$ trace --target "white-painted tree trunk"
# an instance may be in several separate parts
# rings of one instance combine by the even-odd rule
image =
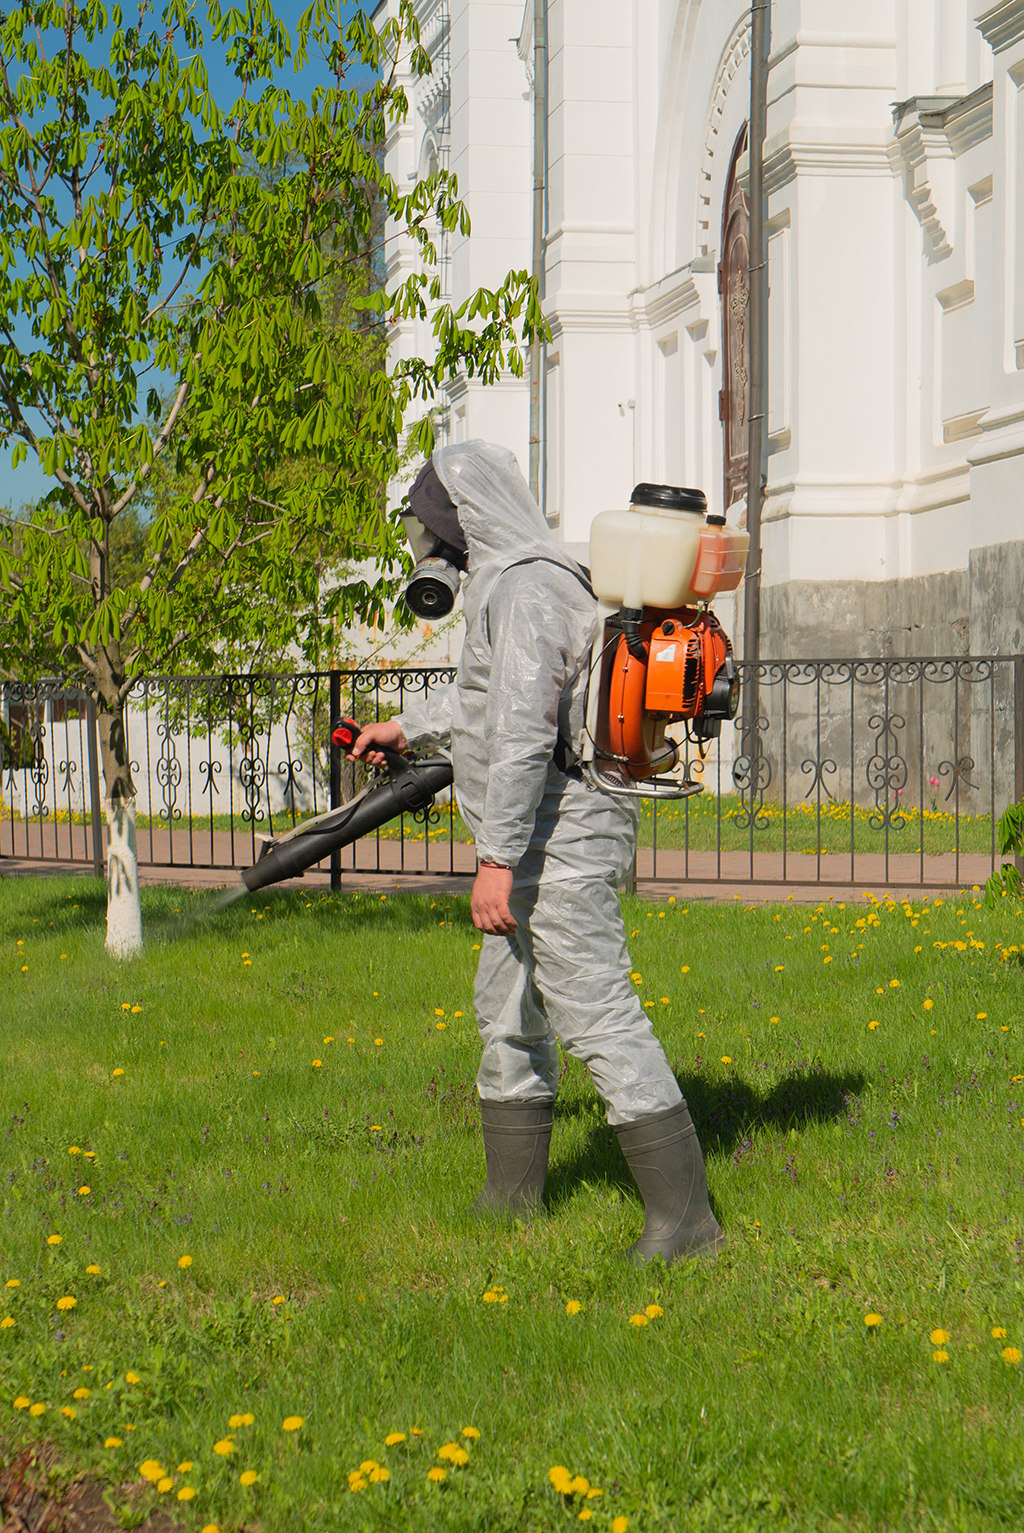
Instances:
[[[136,829],[136,806],[134,798],[127,801],[107,799],[104,805],[109,833],[108,864],[108,894],[106,951],[120,961],[136,957],[142,950],[142,926],[138,876]]]

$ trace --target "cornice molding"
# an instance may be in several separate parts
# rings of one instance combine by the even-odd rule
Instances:
[[[769,194],[778,191],[799,175],[836,176],[854,175],[860,177],[875,175],[889,177],[892,173],[887,146],[882,137],[825,141],[815,141],[788,135],[769,139],[765,147],[764,166],[765,191]]]
[[[1001,0],[998,4],[981,8],[975,12],[975,25],[997,54],[1024,37],[1024,0]]]

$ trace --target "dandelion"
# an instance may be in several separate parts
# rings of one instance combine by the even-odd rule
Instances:
[[[467,1426],[462,1429],[461,1436],[469,1440],[478,1440],[481,1435],[480,1431],[474,1426]]]
[[[286,1302],[285,1296],[279,1295],[273,1297],[271,1301],[272,1305],[280,1305]]]
[[[368,1476],[371,1483],[379,1483],[384,1482],[390,1479],[390,1470],[385,1466],[377,1466]]]
[[[774,972],[778,973],[779,972],[784,972],[784,965],[778,965],[774,967]]]
[[[101,1271],[101,1267],[97,1264],[90,1264],[85,1268],[85,1272],[90,1275],[100,1275]]]
[[[105,1439],[104,1444],[104,1449],[115,1449],[120,1448],[123,1444],[123,1439],[112,1436]]]
[[[62,1241],[62,1237],[58,1234],[51,1234],[47,1239],[47,1244],[53,1246],[59,1245]]]
[[[949,1359],[949,1353],[943,1349],[939,1349],[933,1352],[933,1361],[941,1364],[947,1362]]]
[[[245,1486],[250,1486],[256,1482],[259,1477],[257,1472],[253,1470],[248,1470],[239,1475],[239,1483]]]
[[[976,1014],[976,1020],[987,1020],[987,1013],[980,1012]]]
[[[31,1405],[29,1411],[30,1415],[37,1418],[44,1414],[47,1408],[43,1402],[38,1402]]]
[[[428,1481],[439,1483],[443,1481],[447,1478],[447,1472],[443,1467],[435,1466],[428,1471],[427,1476]]]
[[[91,1195],[91,1188],[87,1185],[81,1185],[78,1190],[78,1195],[82,1196]]]
[[[685,965],[681,967],[681,973],[686,974],[690,973],[690,966]]]
[[[900,986],[900,982],[898,979],[894,979],[889,982],[889,988],[897,988]]]
[[[311,1063],[314,1068],[322,1068],[322,1061],[319,1059],[314,1059]]]
[[[645,1327],[649,1324],[648,1319],[645,1314],[634,1314],[629,1317],[629,1325],[639,1328]]]
[[[89,1389],[84,1386],[74,1389],[72,1398],[76,1400],[82,1400],[88,1398],[91,1392]]]
[[[60,1413],[68,1419],[74,1421],[77,1414],[74,1408],[70,1406],[65,1406],[60,1408]]]
[[[593,1512],[590,1508],[584,1507],[579,1512],[577,1515],[577,1520],[586,1522],[593,1518]]]
[[[153,1459],[146,1459],[139,1467],[139,1473],[142,1478],[150,1482],[155,1483],[165,1477],[166,1472],[159,1462]]]
[[[868,1024],[869,1030],[875,1030],[878,1028],[879,1024],[877,1020],[871,1020]]]
[[[287,1432],[291,1432],[298,1431],[302,1426],[304,1422],[304,1417],[296,1415],[291,1415],[283,1419],[282,1425],[282,1429]]]
[[[112,1072],[112,1076],[115,1077],[123,1076],[125,1072],[124,1072],[123,1068],[117,1067]]]
[[[493,1304],[501,1302],[501,1296],[500,1292],[493,1290],[486,1290],[482,1296],[483,1303]]]
[[[176,1498],[180,1501],[187,1501],[193,1498],[196,1493],[194,1487],[186,1485],[179,1488]]]
[[[991,1335],[993,1339],[1005,1339],[1007,1335],[1007,1330],[1002,1327],[993,1327],[991,1330]]]
[[[582,1476],[576,1476],[571,1480],[570,1487],[572,1494],[577,1495],[585,1495],[589,1489],[589,1482]]]
[[[177,1469],[178,1474],[179,1473],[185,1474],[190,1473],[194,1466],[192,1461],[184,1461],[178,1464]]]
[[[565,1306],[565,1312],[569,1315],[575,1315],[581,1312],[583,1307],[581,1302],[576,1300],[569,1300]]]
[[[878,1328],[882,1323],[882,1316],[875,1312],[870,1312],[864,1315],[865,1326],[872,1328]]]
[[[323,1043],[326,1045],[332,1044],[334,1041],[334,1036],[325,1036],[323,1039]]]
[[[165,1476],[157,1482],[157,1490],[162,1493],[168,1493],[173,1487],[173,1479],[169,1476]]]
[[[384,1040],[381,1038],[374,1038],[374,1046],[383,1046]]]
[[[77,1155],[81,1153],[80,1147],[76,1146],[70,1146],[67,1152],[71,1155]]]
[[[663,1309],[659,1304],[652,1303],[645,1308],[645,1313],[647,1317],[652,1319],[661,1317],[664,1313]]]
[[[20,1287],[20,1280],[16,1279],[11,1279],[6,1282],[5,1286],[9,1289],[14,1289]]]
[[[28,1408],[31,1403],[29,1397],[21,1395],[15,1398],[13,1402],[13,1409],[22,1410]]]
[[[621,1515],[614,1518],[611,1525],[612,1533],[625,1533],[629,1526],[629,1518],[625,1515]]]
[[[58,1311],[69,1311],[77,1306],[77,1299],[73,1296],[67,1295],[57,1300],[56,1307]]]
[[[8,1329],[13,1327],[16,1324],[15,1319],[9,1316],[5,1316],[0,1322],[0,1329]]]
[[[549,1469],[547,1478],[556,1491],[560,1494],[569,1494],[572,1478],[565,1466],[555,1465]]]
[[[229,1438],[225,1438],[220,1440],[214,1444],[213,1449],[214,1453],[221,1457],[227,1457],[231,1455],[235,1452],[235,1446],[233,1441]]]
[[[137,1384],[140,1382],[140,1378],[134,1371],[130,1371],[125,1374],[125,1382],[131,1385]]]
[[[401,1432],[394,1432],[387,1435],[385,1439],[385,1445],[389,1447],[396,1446],[406,1441],[406,1434]]]
[[[721,1056],[721,1062],[727,1065],[731,1064],[733,1061],[731,1056]]]
[[[1022,1359],[1022,1353],[1018,1348],[1011,1346],[1003,1348],[1000,1355],[1004,1362],[1011,1366],[1016,1366],[1020,1364]]]
[[[934,1346],[942,1346],[949,1342],[950,1338],[950,1333],[942,1328],[931,1331],[929,1339]]]
[[[923,1009],[928,1010],[932,1009],[934,1005],[934,1001],[930,998],[923,1000]]]
[[[184,1269],[192,1265],[193,1259],[191,1255],[182,1255],[178,1260],[177,1264],[179,1268]]]
[[[452,1014],[454,1018],[460,1018],[465,1014],[461,1011],[456,1011]]]
[[[442,1021],[435,1024],[436,1030],[441,1031],[446,1030],[446,1023]]]

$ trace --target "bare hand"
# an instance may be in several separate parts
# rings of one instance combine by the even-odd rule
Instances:
[[[509,902],[513,885],[513,872],[508,869],[481,865],[474,883],[471,898],[471,910],[474,927],[487,934],[509,936],[517,930],[517,924],[510,913]]]
[[[393,720],[371,723],[363,728],[346,757],[349,762],[362,761],[371,766],[384,766],[386,759],[378,747],[382,746],[395,751],[404,752],[408,749],[408,743],[398,723]]]

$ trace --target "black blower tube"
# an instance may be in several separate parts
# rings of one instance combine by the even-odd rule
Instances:
[[[374,782],[354,800],[267,843],[257,862],[240,875],[250,892],[298,875],[302,871],[405,812],[417,812],[429,808],[436,794],[450,787],[454,776],[449,758],[438,755],[411,761],[391,750],[384,750],[389,774],[387,780]]]

